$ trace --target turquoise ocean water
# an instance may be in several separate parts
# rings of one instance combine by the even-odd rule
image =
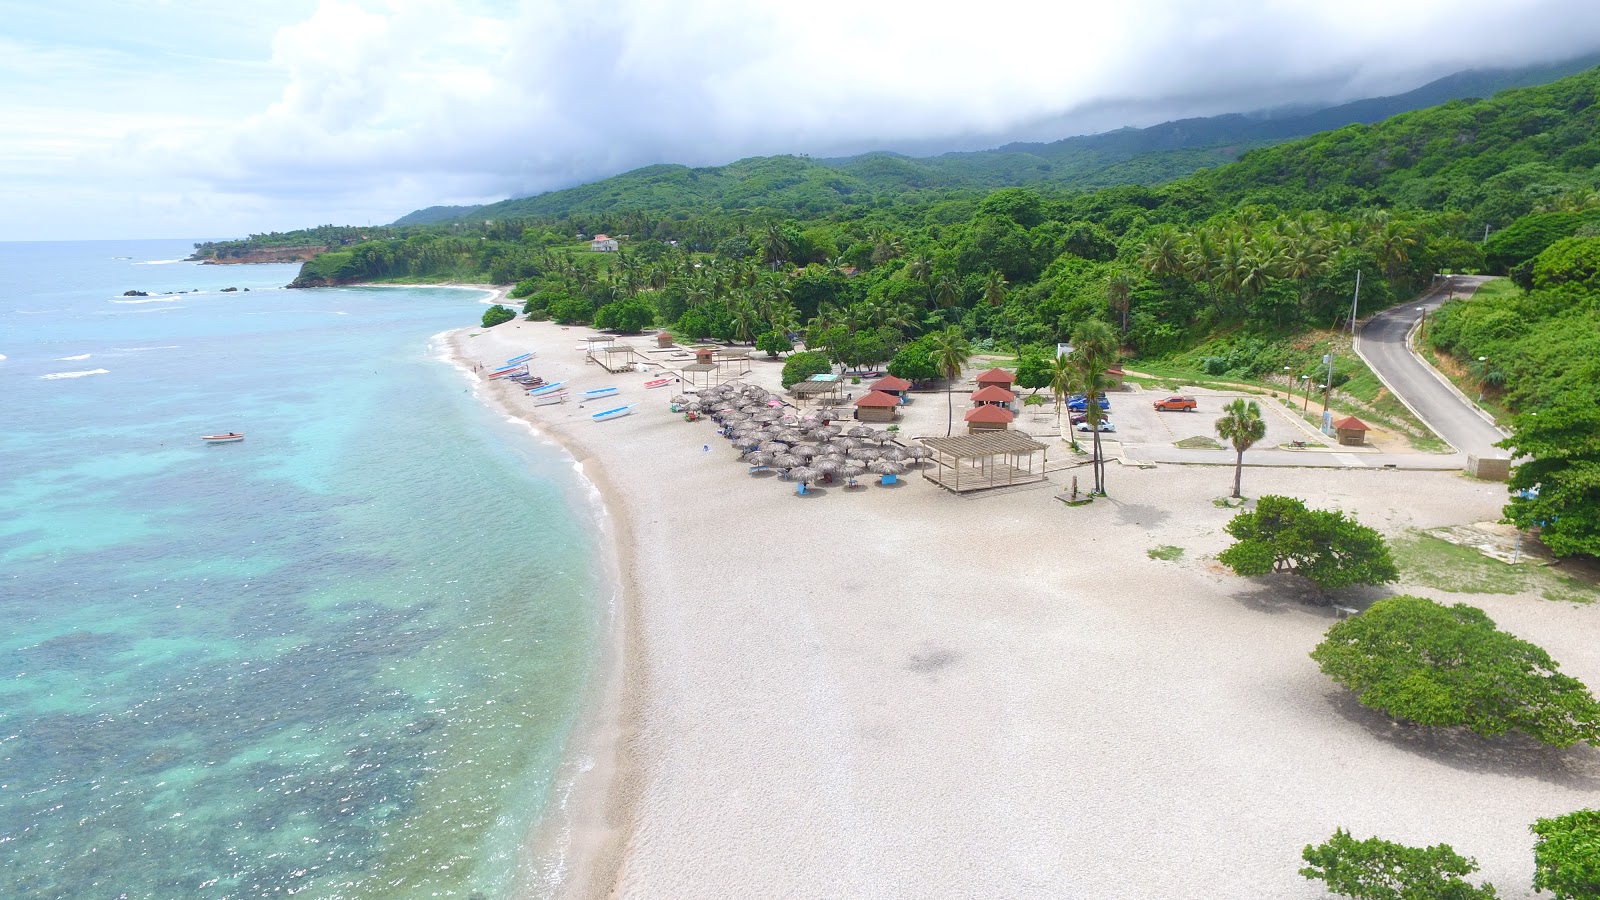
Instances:
[[[0,895],[51,898],[504,896],[520,844],[541,815],[594,653],[604,594],[593,502],[567,457],[477,403],[464,376],[439,360],[429,336],[478,320],[479,294],[441,289],[281,290],[295,266],[201,266],[183,262],[189,241],[0,243],[0,728]],[[244,443],[206,447],[199,434],[244,431]]]

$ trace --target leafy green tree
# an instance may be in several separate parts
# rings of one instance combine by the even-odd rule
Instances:
[[[940,376],[930,350],[931,339],[925,337],[906,345],[894,355],[888,366],[888,373],[915,383],[927,382]]]
[[[1216,433],[1223,439],[1231,442],[1236,452],[1236,469],[1232,497],[1241,498],[1242,463],[1243,453],[1266,435],[1266,424],[1262,419],[1259,405],[1254,401],[1249,401],[1239,398],[1224,407],[1224,415],[1215,422]]]
[[[767,353],[769,358],[776,359],[779,355],[793,350],[793,343],[783,331],[771,330],[759,335],[756,340],[756,349]]]
[[[588,322],[594,312],[594,303],[583,296],[563,295],[560,299],[553,301],[548,308],[553,319],[560,324],[572,324]]]
[[[1557,900],[1600,900],[1600,810],[1584,809],[1558,817],[1538,819],[1529,829],[1537,836],[1534,850],[1535,872],[1533,886],[1537,892],[1551,891]]]
[[[813,350],[792,354],[785,362],[781,376],[781,382],[784,389],[788,389],[795,384],[806,380],[814,375],[827,373],[833,370],[832,361],[824,354]]]
[[[1049,357],[1043,352],[1026,352],[1018,358],[1016,381],[1018,387],[1034,391],[1049,387],[1051,377]]]
[[[1330,893],[1362,900],[1489,900],[1498,896],[1492,885],[1474,886],[1462,878],[1478,870],[1476,859],[1460,856],[1447,844],[1415,848],[1374,837],[1358,841],[1340,827],[1329,840],[1319,845],[1306,845],[1301,856],[1308,865],[1299,871],[1306,879],[1324,881]]]
[[[1512,420],[1513,436],[1499,443],[1521,459],[1513,470],[1509,486],[1513,496],[1504,511],[1507,518],[1522,529],[1539,527],[1541,540],[1556,556],[1600,555],[1600,405],[1597,401],[1595,382],[1578,378],[1537,408],[1517,413]],[[1592,359],[1583,366],[1593,371]]]
[[[1298,499],[1268,494],[1258,499],[1254,510],[1241,512],[1228,523],[1225,530],[1238,541],[1220,554],[1218,559],[1241,576],[1256,576],[1276,572],[1296,572],[1325,591],[1360,584],[1376,585],[1398,580],[1399,575],[1384,539],[1376,530],[1363,526],[1338,511],[1309,509]]]
[[[482,314],[482,327],[489,328],[516,318],[516,314],[512,309],[496,303]]]
[[[1402,595],[1378,601],[1361,615],[1336,623],[1311,655],[1327,675],[1354,692],[1361,703],[1400,720],[1431,727],[1463,727],[1488,738],[1516,730],[1552,746],[1565,747],[1581,741],[1600,744],[1600,705],[1580,681],[1560,673],[1558,664],[1541,648],[1499,630],[1483,611],[1463,604],[1446,607],[1424,598]]]
[[[656,315],[655,307],[647,300],[638,295],[609,304],[596,311],[593,324],[597,329],[614,330],[626,333],[637,333],[654,326]]]
[[[713,329],[713,325],[710,319],[703,311],[691,308],[685,311],[679,318],[675,324],[674,330],[682,338],[690,340],[700,340],[710,335]]]
[[[931,336],[929,352],[936,371],[947,380],[947,437],[953,432],[953,390],[955,383],[972,354],[971,346],[958,326],[951,326]]]

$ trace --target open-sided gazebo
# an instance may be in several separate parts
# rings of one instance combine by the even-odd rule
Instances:
[[[921,438],[922,443],[932,451],[934,465],[923,470],[924,478],[957,493],[1014,485],[1040,482],[1046,479],[1047,446],[1021,433],[1013,431],[996,431],[961,436]],[[1036,467],[1035,454],[1041,454]]]

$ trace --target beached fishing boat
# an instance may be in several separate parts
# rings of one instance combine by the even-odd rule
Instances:
[[[559,391],[564,387],[565,382],[557,382],[533,388],[528,391],[529,396],[538,396]]]
[[[593,414],[591,418],[595,421],[604,421],[623,417],[629,414],[634,407],[631,405],[616,408]]]
[[[666,377],[649,380],[644,383],[644,388],[659,388],[667,386],[673,383],[675,379]]]
[[[526,362],[536,356],[532,351],[512,358],[506,361],[506,365],[510,366]]]
[[[534,399],[533,404],[535,407],[541,406],[556,405],[565,403],[568,398],[568,394],[564,391],[541,396]]]
[[[492,379],[496,379],[516,375],[523,375],[528,374],[528,367],[524,364],[518,366],[497,370],[490,373],[488,377]]]
[[[208,444],[217,444],[243,441],[245,436],[241,433],[234,433],[230,432],[225,434],[207,435],[200,438]]]
[[[583,392],[583,396],[587,399],[596,399],[614,395],[618,393],[618,388],[613,386],[590,390]]]

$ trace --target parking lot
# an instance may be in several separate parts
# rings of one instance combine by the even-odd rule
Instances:
[[[1108,395],[1111,406],[1106,416],[1116,425],[1116,432],[1105,436],[1129,445],[1152,444],[1172,445],[1186,438],[1202,437],[1218,440],[1214,423],[1223,413],[1223,407],[1236,399],[1254,400],[1260,406],[1267,429],[1266,436],[1255,445],[1261,449],[1273,448],[1296,441],[1331,444],[1331,439],[1320,436],[1314,430],[1297,427],[1281,400],[1266,396],[1192,389],[1182,393],[1196,398],[1198,406],[1195,410],[1157,412],[1152,403],[1170,394],[1145,390],[1114,391]]]

